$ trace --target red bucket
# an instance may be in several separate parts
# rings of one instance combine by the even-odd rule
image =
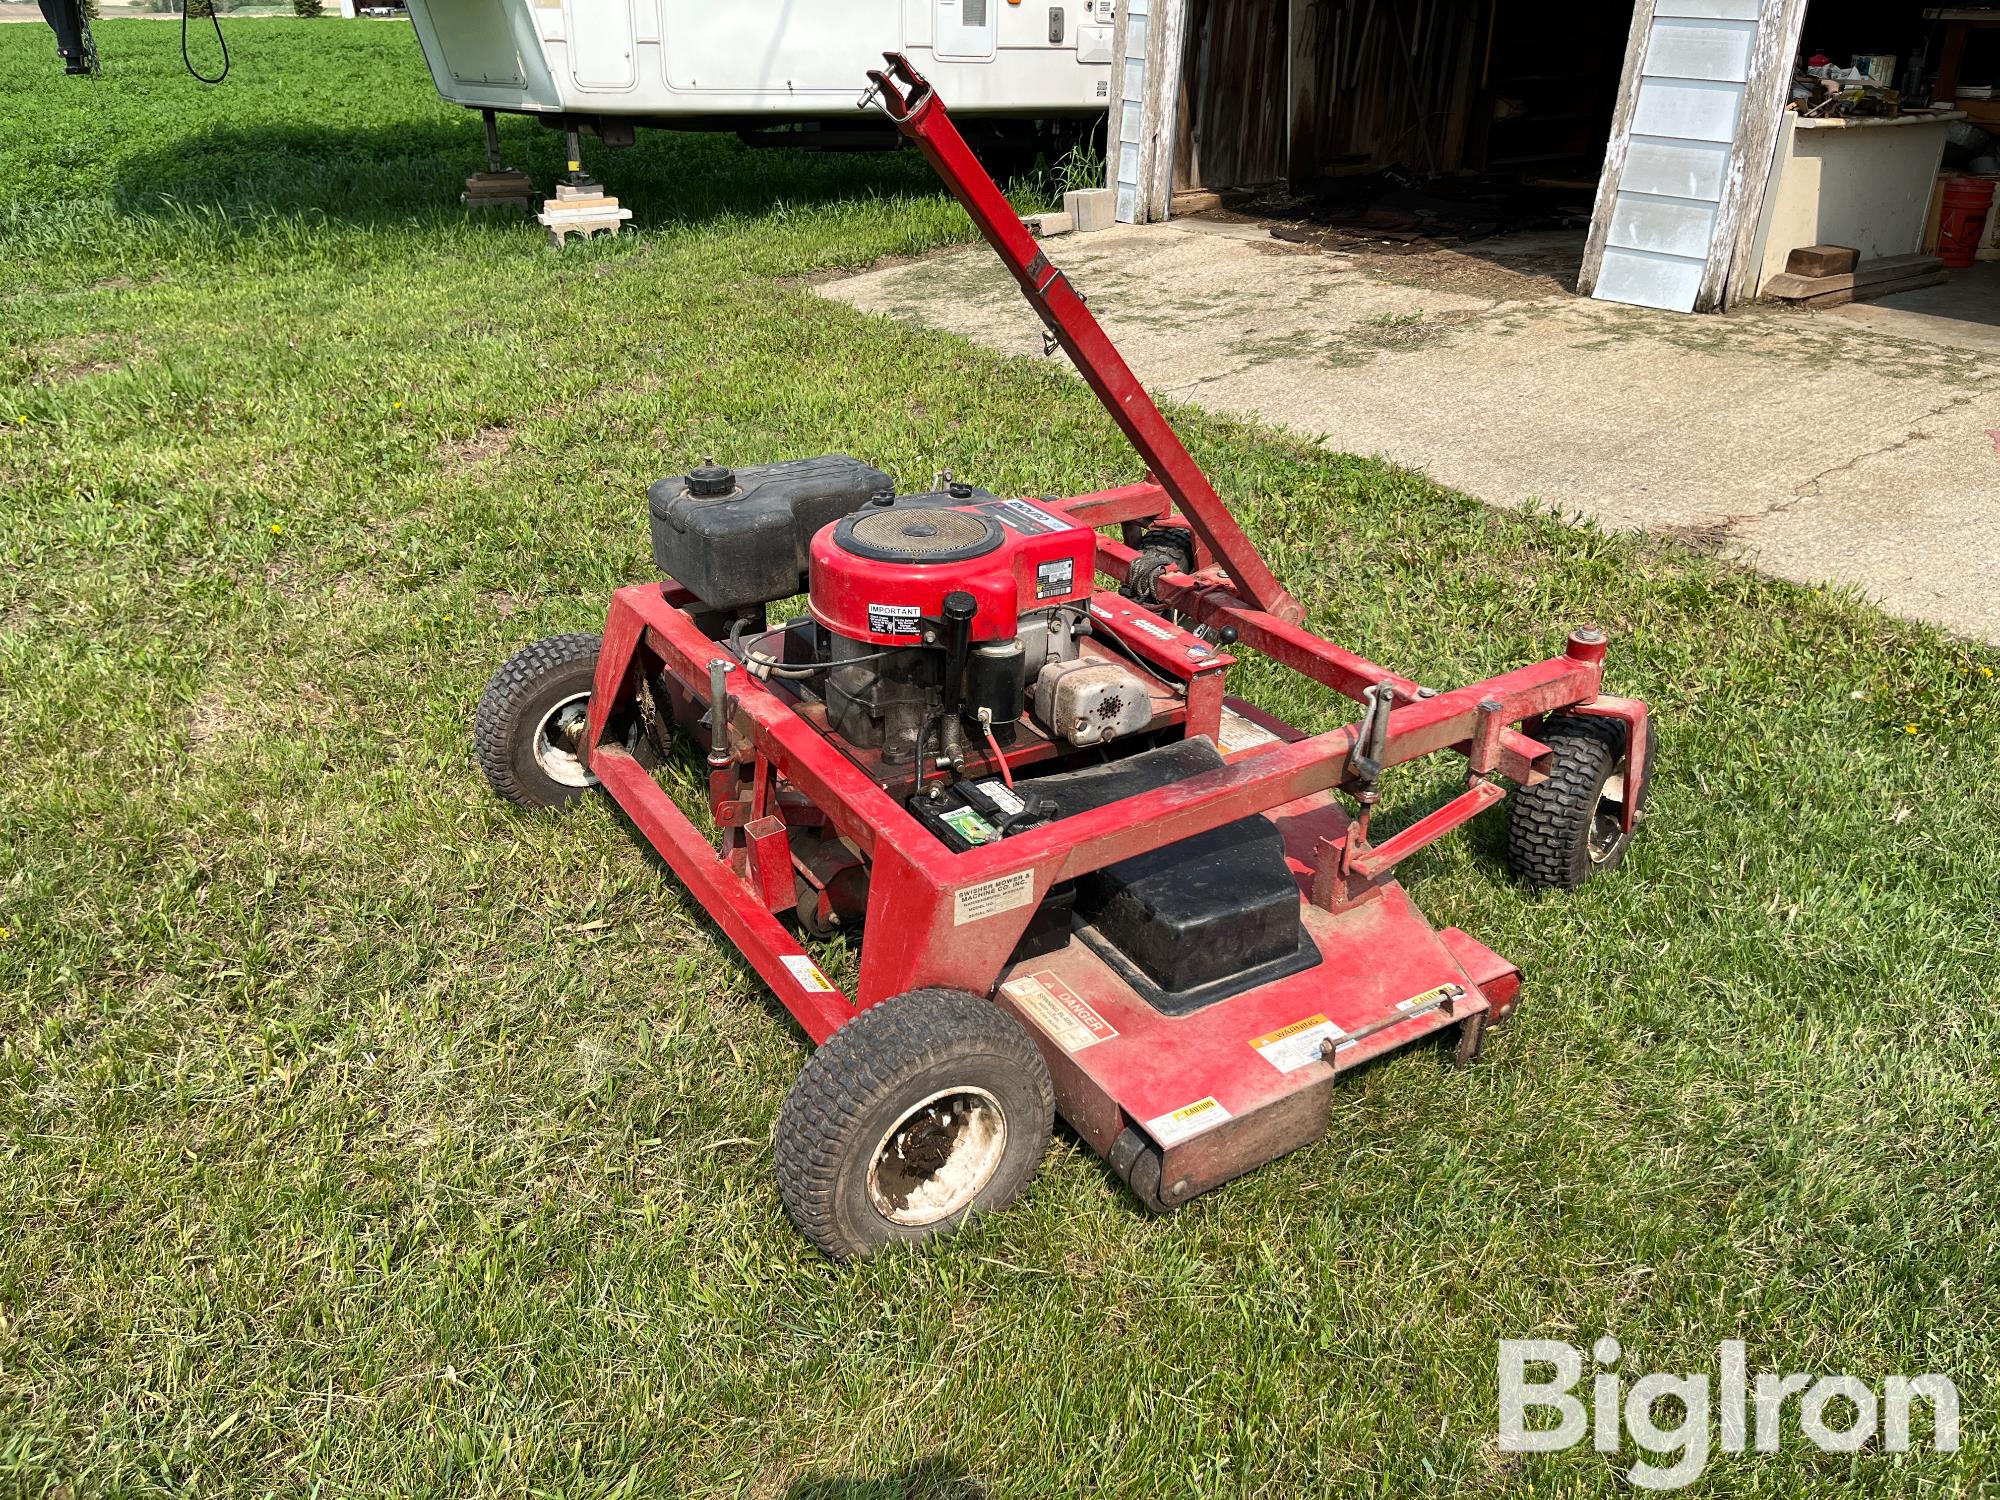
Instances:
[[[1996,180],[1988,177],[1960,176],[1949,181],[1944,188],[1939,229],[1938,253],[1945,267],[1956,269],[1973,266],[1994,196]]]

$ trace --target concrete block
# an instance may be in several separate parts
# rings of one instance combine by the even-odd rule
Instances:
[[[1024,222],[1032,235],[1039,239],[1070,233],[1075,227],[1073,215],[1061,212],[1052,212],[1028,217]]]
[[[1074,190],[1064,193],[1064,209],[1072,217],[1077,232],[1090,232],[1110,228],[1114,222],[1115,200],[1113,190],[1108,188]]]

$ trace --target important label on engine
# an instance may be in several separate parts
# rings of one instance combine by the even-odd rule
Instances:
[[[1227,1109],[1211,1096],[1145,1122],[1145,1128],[1162,1147],[1169,1147],[1224,1123],[1231,1117]]]
[[[804,990],[813,993],[836,993],[836,987],[823,973],[812,959],[804,955],[781,955],[781,961]]]
[[[959,889],[954,894],[954,925],[958,926],[1035,904],[1035,878],[1033,870],[1024,870]]]
[[[1070,557],[1041,562],[1036,569],[1036,598],[1041,599],[1067,596],[1075,591],[1075,560]]]
[[[1332,1041],[1335,1051],[1353,1041],[1346,1031],[1321,1014],[1306,1018],[1268,1034],[1250,1040],[1249,1045],[1282,1074],[1288,1074],[1323,1058],[1327,1042]]]
[[[867,605],[868,629],[875,634],[901,635],[915,637],[921,633],[921,613],[919,607],[872,603]]]
[[[1120,1033],[1052,972],[1044,971],[1005,983],[1000,989],[1049,1037],[1071,1054],[1116,1037]]]

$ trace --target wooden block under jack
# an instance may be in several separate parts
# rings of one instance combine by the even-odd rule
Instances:
[[[560,250],[572,233],[587,238],[601,232],[619,234],[623,221],[632,218],[632,211],[619,207],[616,197],[597,197],[548,200],[537,220],[548,230],[552,246]]]
[[[461,196],[461,203],[468,208],[507,207],[526,213],[534,212],[538,196],[531,178],[524,172],[514,169],[499,171],[478,172],[467,178],[465,191]]]
[[[1817,278],[1849,274],[1855,271],[1860,261],[1860,254],[1856,248],[1822,244],[1792,249],[1788,257],[1785,273],[1810,278]]]

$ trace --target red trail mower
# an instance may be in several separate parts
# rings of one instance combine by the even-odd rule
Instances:
[[[711,463],[651,486],[652,545],[665,580],[615,592],[602,633],[544,639],[500,667],[477,711],[478,759],[499,794],[526,807],[558,807],[599,786],[615,800],[817,1045],[780,1112],[773,1151],[782,1202],[803,1234],[836,1258],[939,1235],[1014,1198],[1038,1167],[1058,1112],[1149,1209],[1165,1211],[1324,1135],[1339,1074],[1429,1037],[1469,1059],[1519,998],[1518,970],[1460,930],[1434,930],[1393,876],[1399,862],[1505,799],[1510,864],[1531,885],[1568,888],[1618,864],[1641,813],[1652,740],[1644,703],[1602,693],[1605,637],[1578,629],[1560,655],[1463,688],[1432,689],[1316,635],[1085,306],[972,156],[935,91],[893,53],[875,95],[951,188],[1149,470],[1144,483],[1061,499],[1002,497],[966,483],[900,494],[887,474],[840,454],[737,470]],[[1247,649],[1358,703],[1356,721],[1310,737],[1225,690],[1226,669]],[[1385,771],[1442,750],[1466,758],[1465,790],[1378,844],[1367,833]],[[649,769],[679,742],[705,755],[713,840],[668,795]],[[861,933],[856,993],[842,993],[808,954],[805,937]],[[773,625],[767,607],[804,593],[805,612]]]

